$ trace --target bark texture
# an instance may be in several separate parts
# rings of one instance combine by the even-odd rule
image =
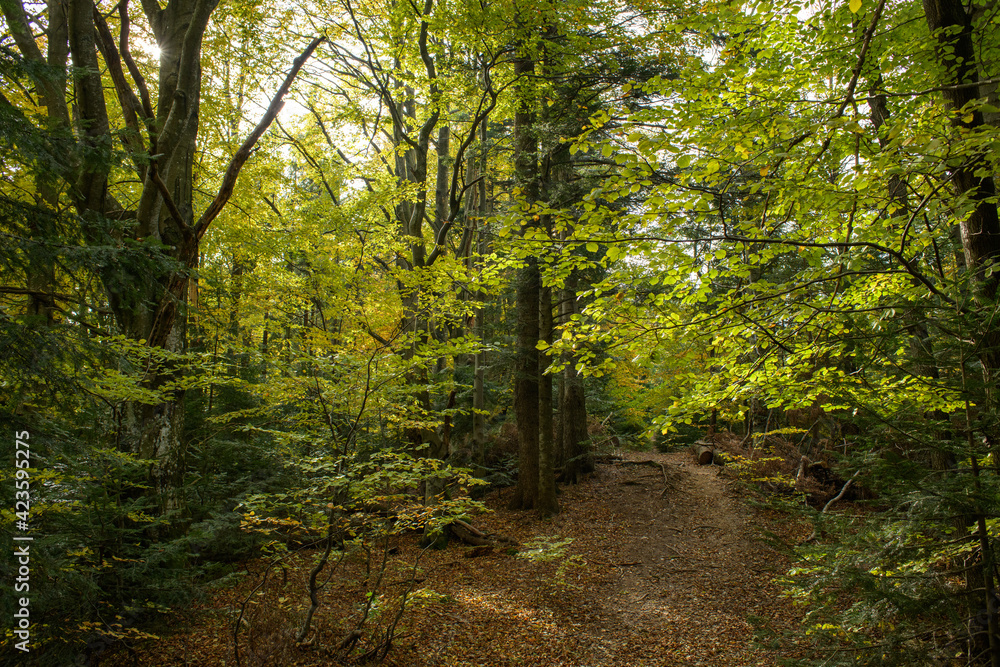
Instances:
[[[537,348],[539,337],[539,315],[540,277],[537,258],[529,255],[518,273],[516,288],[516,317],[517,337],[514,374],[514,405],[519,437],[518,481],[511,504],[513,509],[534,509],[538,503],[539,475],[538,457],[539,451],[539,354]],[[524,87],[514,121],[515,177],[526,209],[537,200],[537,143],[532,95]],[[534,61],[522,55],[515,63],[515,76],[528,78],[534,71]],[[523,225],[527,228],[535,225],[525,209]]]

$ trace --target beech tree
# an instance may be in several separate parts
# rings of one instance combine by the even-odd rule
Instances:
[[[232,157],[214,197],[203,203],[196,199],[193,186],[202,89],[202,41],[217,4],[215,0],[176,0],[163,7],[154,2],[143,3],[142,14],[160,52],[152,92],[145,73],[131,54],[136,40],[128,2],[116,4],[118,41],[103,10],[91,2],[47,3],[42,12],[29,14],[22,3],[4,2],[3,15],[22,58],[29,63],[40,106],[46,109],[42,123],[49,132],[74,135],[74,146],[58,143],[47,157],[55,163],[54,173],[46,175],[44,201],[55,208],[61,192],[73,204],[79,233],[88,246],[137,244],[147,261],[140,264],[105,264],[98,269],[117,328],[129,339],[164,352],[141,384],[156,399],[125,402],[117,436],[121,448],[157,462],[155,478],[165,504],[176,503],[172,489],[180,483],[184,454],[181,437],[184,387],[174,355],[183,353],[186,343],[185,303],[190,272],[197,264],[200,241],[229,199],[238,176],[257,141],[273,121],[294,78],[322,39],[313,40],[295,62],[261,120]],[[36,300],[52,305],[57,299],[43,282],[47,269],[31,280]],[[113,164],[116,137],[128,161],[127,175]],[[110,111],[105,94],[105,71],[119,106]],[[73,66],[72,77],[64,75],[70,58]],[[25,105],[34,104],[30,94],[23,95]],[[71,123],[69,111],[71,101],[75,115]]]

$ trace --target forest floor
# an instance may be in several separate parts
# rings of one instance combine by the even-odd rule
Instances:
[[[561,513],[550,519],[505,509],[512,488],[493,492],[484,501],[494,511],[476,517],[477,527],[527,543],[545,537],[552,545],[571,537],[571,541],[550,551],[547,559],[530,559],[496,550],[480,557],[464,557],[468,548],[454,542],[441,551],[420,550],[415,539],[401,539],[393,556],[404,579],[392,585],[404,585],[419,554],[418,595],[398,628],[393,647],[384,664],[400,667],[440,667],[448,665],[523,666],[728,666],[773,665],[788,654],[754,645],[754,625],[770,634],[795,629],[801,617],[772,582],[786,570],[789,562],[764,539],[765,532],[793,541],[804,538],[810,530],[782,515],[752,507],[739,497],[742,489],[722,476],[717,466],[698,466],[689,453],[638,453],[626,453],[623,460],[598,465],[597,473],[560,493]],[[344,621],[353,615],[349,599],[364,589],[334,580],[326,590],[307,645],[296,645],[292,637],[308,603],[305,585],[314,554],[300,554],[287,560],[287,570],[261,589],[261,565],[237,587],[220,591],[177,621],[175,631],[112,664],[167,665],[330,665],[330,656],[345,636]],[[234,617],[244,608],[238,662],[233,649]]]

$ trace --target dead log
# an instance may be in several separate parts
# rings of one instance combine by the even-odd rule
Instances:
[[[691,450],[695,457],[699,465],[707,465],[713,462],[715,455],[715,449],[713,446],[702,441],[699,441],[691,445]]]
[[[451,531],[457,538],[466,543],[475,546],[492,546],[493,543],[486,534],[480,531],[464,521],[456,520],[449,526]]]
[[[807,456],[803,455],[800,460],[800,463],[795,476],[796,482],[796,486],[800,487],[804,481],[810,465],[810,461]]]
[[[476,547],[485,546],[493,547],[504,546],[518,546],[517,541],[507,537],[493,534],[484,533],[466,522],[461,520],[456,520],[449,525],[450,532],[461,541]]]

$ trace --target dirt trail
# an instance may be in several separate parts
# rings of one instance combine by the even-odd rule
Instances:
[[[786,602],[776,599],[778,592],[771,581],[783,563],[778,555],[761,542],[750,509],[728,492],[726,482],[718,476],[719,468],[697,465],[688,454],[657,455],[631,454],[629,460],[654,460],[664,468],[619,466],[605,472],[610,483],[617,476],[622,496],[620,503],[623,539],[617,553],[622,562],[614,587],[621,589],[603,603],[609,613],[630,629],[662,635],[661,653],[642,651],[643,661],[630,664],[671,665],[747,665],[772,664],[772,658],[751,646],[752,628],[747,618],[753,615],[767,620],[788,615]]]
[[[629,453],[625,461],[599,465],[596,474],[560,493],[561,513],[550,519],[505,509],[511,488],[490,494],[486,502],[494,511],[475,520],[482,528],[518,539],[524,546],[540,536],[556,541],[573,538],[563,552],[540,562],[500,552],[468,559],[460,545],[421,554],[419,587],[434,599],[412,606],[386,663],[398,667],[486,666],[587,667],[754,666],[776,664],[777,655],[754,647],[749,616],[761,617],[774,631],[793,628],[797,618],[771,581],[788,566],[784,559],[759,539],[759,527],[775,519],[738,500],[716,467],[696,465],[689,454]],[[313,557],[302,553],[288,560],[288,581],[254,603],[271,609],[268,634],[255,637],[259,623],[243,631],[243,665],[329,665],[332,649],[344,638],[346,623],[355,615],[352,605],[365,590],[346,578],[328,587],[308,647],[296,646],[290,635],[307,603],[304,586]],[[194,625],[139,652],[139,663],[148,666],[187,664],[233,665],[231,616],[241,600],[255,595],[250,577],[237,589],[225,590],[201,606]],[[398,543],[400,569],[419,555],[415,538]]]
[[[524,563],[521,559],[506,559],[499,575],[486,559],[479,559],[467,580],[470,591],[477,591],[477,582],[493,581],[489,599],[501,618],[470,605],[461,605],[464,626],[437,653],[440,665],[561,665],[585,667],[750,666],[775,664],[778,656],[754,647],[750,617],[755,615],[775,631],[793,626],[796,618],[772,581],[788,564],[761,541],[754,523],[766,520],[734,495],[716,467],[696,465],[689,454],[630,453],[624,462],[600,465],[594,477],[560,495],[563,512],[547,522],[502,509],[506,492],[490,500],[497,512],[483,520],[494,531],[511,534],[523,541],[540,534],[574,538],[570,553],[583,561],[581,566],[568,568],[561,585],[557,568]],[[421,650],[414,646],[413,653],[394,662],[397,666],[435,663],[420,661]],[[451,596],[462,602],[462,592]]]

